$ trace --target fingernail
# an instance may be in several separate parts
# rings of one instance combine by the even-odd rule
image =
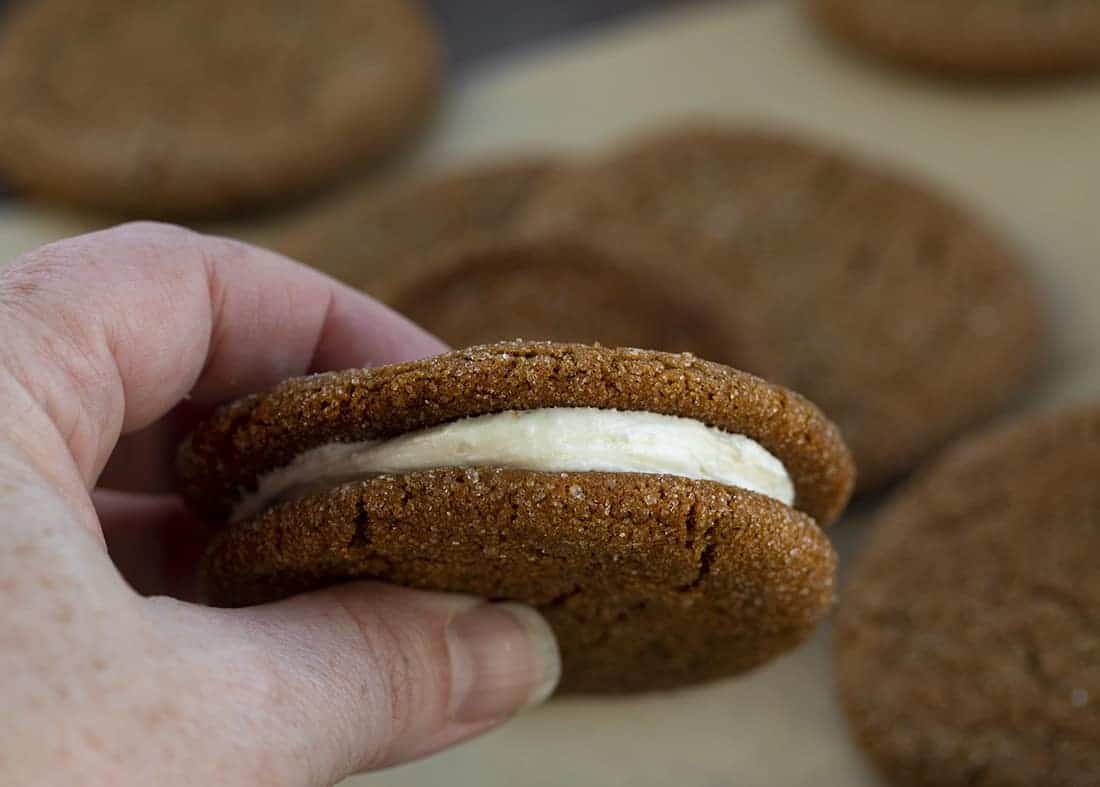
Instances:
[[[556,640],[550,627],[535,610],[518,604],[485,604],[460,613],[450,623],[446,634],[452,670],[450,714],[454,722],[469,722],[506,718],[524,709],[543,702],[555,691],[560,675],[560,657]]]

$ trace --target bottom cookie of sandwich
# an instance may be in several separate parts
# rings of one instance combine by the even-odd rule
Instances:
[[[257,517],[231,525],[214,540],[202,564],[201,590],[207,602],[227,607],[261,603],[345,580],[376,579],[423,589],[459,592],[532,604],[546,616],[560,641],[564,691],[617,692],[671,688],[732,675],[753,668],[804,641],[831,606],[836,557],[828,540],[811,517],[766,496],[721,484],[665,475],[595,472],[552,473],[500,468],[446,468],[356,481],[270,508]]]

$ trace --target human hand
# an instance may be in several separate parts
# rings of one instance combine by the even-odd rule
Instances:
[[[0,734],[0,784],[168,785],[320,785],[420,756],[487,730],[552,690],[559,671],[556,647],[547,625],[530,609],[365,583],[351,584],[244,611],[203,608],[164,594],[186,597],[188,576],[202,541],[202,529],[171,496],[93,490],[117,444],[110,475],[114,485],[166,490],[176,431],[190,409],[202,409],[304,372],[393,362],[443,350],[438,341],[375,302],[308,269],[261,250],[163,225],[136,224],[49,245],[0,270]]]

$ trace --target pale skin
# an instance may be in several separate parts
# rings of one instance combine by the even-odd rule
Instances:
[[[352,773],[405,762],[484,732],[550,693],[559,673],[556,645],[545,623],[531,609],[365,583],[349,584],[251,610],[217,610],[188,602],[191,572],[206,531],[170,493],[172,444],[197,412],[297,374],[328,369],[383,364],[442,352],[439,341],[380,305],[292,261],[252,247],[164,225],[135,224],[52,244],[0,269],[0,709],[0,784],[87,785],[329,785]],[[101,480],[122,492],[96,489]]]

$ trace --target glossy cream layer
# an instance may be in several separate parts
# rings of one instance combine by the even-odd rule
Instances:
[[[521,411],[510,411],[470,418],[384,440],[353,443],[333,443],[302,453],[292,463],[261,478],[256,491],[245,496],[233,514],[234,521],[255,515],[274,502],[300,496],[348,481],[384,474],[398,474],[443,467],[501,467],[549,472],[597,471],[672,475],[739,487],[766,495],[789,505],[794,501],[794,487],[782,463],[753,439],[713,428],[693,419],[647,412],[578,408],[547,408]]]

